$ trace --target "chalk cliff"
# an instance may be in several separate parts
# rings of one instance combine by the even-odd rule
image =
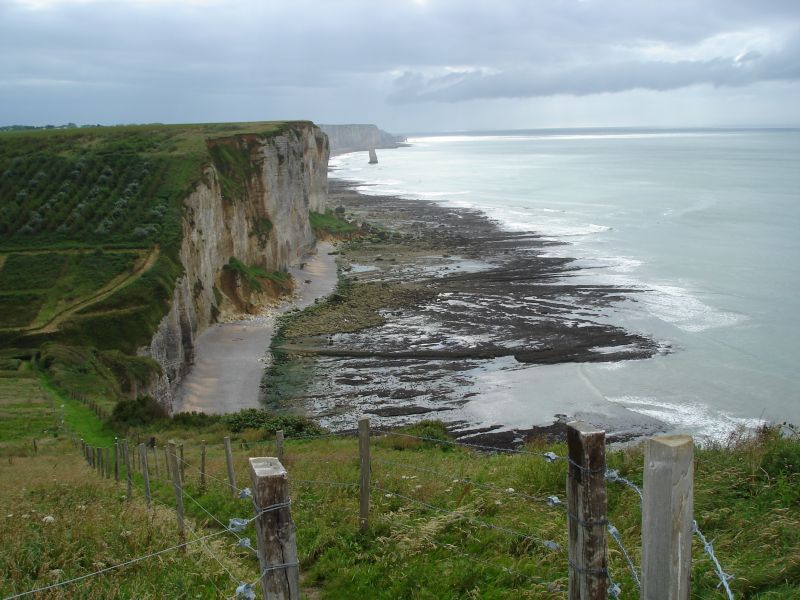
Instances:
[[[306,122],[297,122],[275,135],[240,135],[207,141],[212,161],[205,169],[203,179],[184,201],[183,235],[180,256],[185,272],[176,284],[171,309],[161,322],[150,344],[138,353],[153,357],[162,367],[164,373],[146,391],[169,408],[177,388],[192,362],[196,336],[218,317],[256,311],[274,298],[266,289],[260,292],[250,287],[240,272],[224,268],[232,256],[248,267],[260,267],[267,271],[283,271],[315,246],[315,239],[309,221],[309,211],[324,212],[327,195],[328,138],[318,127]]]
[[[352,124],[348,125],[320,125],[321,129],[327,134],[330,141],[330,148],[332,153],[339,154],[358,151],[365,151],[370,149],[395,148],[403,144],[406,138],[388,133],[371,124]]]

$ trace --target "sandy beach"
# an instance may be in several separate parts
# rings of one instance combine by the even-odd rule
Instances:
[[[276,316],[294,308],[304,308],[330,293],[336,285],[337,273],[331,243],[319,242],[315,254],[305,257],[301,268],[296,267],[289,270],[296,283],[296,291],[293,298],[272,309],[268,309],[264,314],[230,322],[214,324],[199,336],[196,345],[195,362],[182,384],[180,393],[173,408],[174,412],[199,412],[216,414],[234,412],[246,408],[256,408],[260,406],[259,389],[265,368],[269,366],[271,355],[268,350],[274,331]]]

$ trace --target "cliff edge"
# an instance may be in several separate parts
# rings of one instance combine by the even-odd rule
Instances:
[[[166,407],[170,407],[178,387],[193,361],[195,340],[199,333],[218,318],[257,312],[274,301],[281,283],[281,274],[314,247],[316,241],[309,221],[309,212],[324,212],[327,194],[328,139],[320,129],[311,123],[299,122],[274,135],[241,134],[207,140],[212,162],[205,168],[202,180],[184,201],[180,258],[184,272],[176,284],[169,313],[162,319],[150,343],[139,350],[138,354],[151,357],[161,366],[162,374],[145,390]],[[247,272],[253,268],[274,275],[275,284],[261,278],[256,284]]]

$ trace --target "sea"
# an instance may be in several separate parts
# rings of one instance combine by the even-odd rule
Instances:
[[[576,259],[581,281],[634,288],[627,299],[607,309],[602,319],[654,338],[664,350],[653,358],[612,363],[530,366],[520,369],[487,368],[476,374],[482,392],[466,406],[480,420],[516,427],[552,423],[554,413],[571,415],[590,405],[593,412],[625,412],[658,419],[668,431],[689,433],[701,438],[723,440],[733,432],[754,428],[764,422],[800,424],[800,130],[709,130],[573,129],[421,135],[409,138],[408,147],[378,151],[379,164],[368,166],[366,152],[336,156],[331,161],[331,177],[354,181],[369,194],[432,200],[449,206],[479,209],[510,231],[532,231],[566,244],[546,247],[547,253]]]

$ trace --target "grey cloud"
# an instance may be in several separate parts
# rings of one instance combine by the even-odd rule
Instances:
[[[680,49],[721,34],[757,29],[779,40],[790,27],[800,28],[800,2],[785,0],[637,0],[469,0],[428,0],[419,6],[411,0],[223,0],[198,3],[109,0],[52,3],[34,10],[15,0],[0,0],[0,123],[93,120],[96,113],[116,121],[145,120],[238,118],[324,115],[326,121],[364,120],[365,105],[374,116],[403,114],[406,123],[423,114],[417,101],[434,100],[451,103],[467,99],[526,98],[562,94],[581,96],[631,89],[669,90],[704,82],[722,86],[743,86],[749,82],[796,79],[796,68],[784,59],[745,47],[735,50],[739,58],[663,63],[633,61],[642,42]],[[462,66],[466,71],[431,77],[449,67]]]
[[[702,61],[630,61],[618,63],[589,65],[552,71],[530,68],[513,69],[497,73],[474,70],[428,78],[409,70],[394,81],[395,89],[388,99],[395,104],[428,101],[454,102],[492,98],[526,98],[565,94],[579,96],[606,93],[614,93],[639,89],[661,91],[673,90],[700,84],[719,86],[741,86],[764,81],[800,81],[800,38],[794,38],[781,52],[766,56],[752,50],[738,57],[718,58]]]

